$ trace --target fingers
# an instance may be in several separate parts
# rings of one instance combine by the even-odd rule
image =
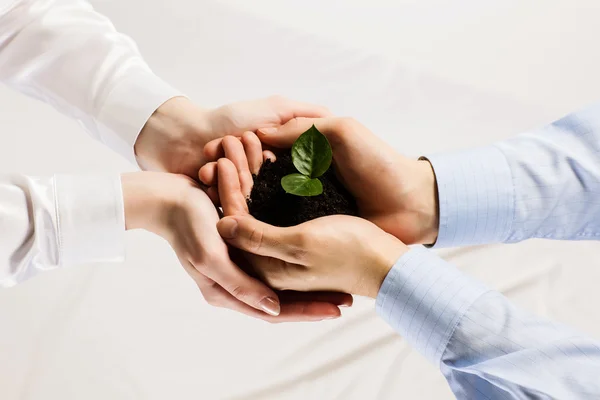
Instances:
[[[337,305],[331,303],[318,301],[296,301],[294,302],[281,304],[281,312],[278,317],[270,318],[270,322],[286,322],[317,321],[329,319],[334,319],[340,317],[341,313]]]
[[[240,140],[231,136],[227,136],[223,138],[222,144],[226,158],[232,161],[237,170],[242,193],[245,197],[249,197],[253,184],[253,179],[249,167],[248,159],[244,150],[244,146]],[[253,149],[255,154],[257,149]],[[258,150],[258,154],[260,154],[260,150]]]
[[[215,161],[220,158],[224,157],[224,150],[222,146],[222,137],[213,140],[207,143],[203,149],[204,157],[208,160]]]
[[[298,263],[302,260],[304,251],[298,244],[299,242],[298,237],[295,233],[293,228],[282,228],[273,226],[256,220],[250,216],[242,216],[238,215],[234,217],[224,218],[218,222],[217,227],[219,233],[227,242],[235,247],[253,254],[275,258],[290,263]],[[221,195],[221,201],[224,202],[223,195]]]
[[[274,316],[261,312],[239,301],[225,290],[217,285],[209,287],[199,287],[207,301],[212,305],[229,309],[256,318],[272,323],[321,321],[340,317],[341,313],[337,305],[326,301],[315,300],[311,300],[308,296],[304,299],[296,300],[292,298],[288,301],[282,302],[279,316]]]
[[[222,208],[225,216],[238,215],[248,215],[248,207],[246,201],[246,197],[242,192],[238,171],[231,160],[223,158],[217,162],[217,173],[219,177],[218,193]]]
[[[247,165],[249,170],[252,175],[257,175],[263,162],[262,145],[255,133],[247,131],[243,134],[241,140],[247,161]]]
[[[217,138],[207,143],[203,149],[204,155],[207,160],[214,161],[225,156],[225,152],[222,144],[223,138]],[[233,136],[243,142],[247,157],[248,155],[248,150],[247,145],[251,144],[250,152],[255,152],[255,149],[262,149],[262,145],[254,132],[246,131],[241,137]],[[261,161],[255,156],[247,158],[252,167],[252,162],[256,160],[260,164]],[[256,173],[259,171],[253,172],[251,167],[252,173]]]
[[[200,182],[208,186],[213,186],[217,184],[217,162],[209,162],[200,168],[198,175]]]
[[[321,302],[325,302],[344,307],[351,307],[353,304],[353,298],[351,294],[336,292],[308,292],[286,291],[280,291],[278,295],[282,303],[305,301]]]
[[[261,143],[257,136],[253,132],[247,131],[239,138],[229,136],[211,141],[206,146],[204,151],[207,159],[214,160],[225,157],[231,160],[237,168],[242,189],[244,195],[249,196],[253,184],[252,175],[258,174],[264,160],[268,159],[275,160],[275,156],[271,151],[267,150],[263,152]],[[211,186],[217,184],[217,171],[216,164],[214,161],[206,164],[199,170],[199,178],[202,183]]]
[[[335,119],[331,118],[296,118],[291,120],[283,126],[276,128],[277,127],[258,129],[257,135],[261,142],[277,148],[290,148],[299,136],[314,125],[318,128],[317,129],[327,136],[327,132],[332,131]]]
[[[263,162],[267,160],[267,159],[271,161],[271,162],[275,162],[276,161],[276,157],[274,153],[272,151],[268,150],[264,150],[262,154],[263,154]]]
[[[360,123],[351,118],[294,118],[284,125],[279,127],[262,128],[257,131],[257,135],[261,142],[264,144],[278,148],[290,148],[298,137],[312,126],[315,125],[318,130],[326,136],[333,148],[346,141],[348,137],[355,138],[360,136],[352,136],[347,134],[359,132],[364,135],[370,132],[363,127]]]
[[[219,286],[239,301],[253,308],[274,316],[279,315],[281,307],[279,299],[277,295],[274,291],[258,280],[249,276],[244,272],[228,258],[214,260],[206,260],[202,263],[191,263],[195,270],[199,271],[204,277],[199,284],[211,287]],[[210,284],[211,280],[214,284]]]
[[[330,110],[323,106],[301,102],[277,96],[267,99],[272,102],[274,109],[278,112],[280,120],[284,123],[294,118],[302,117],[311,118],[324,118],[333,116]]]

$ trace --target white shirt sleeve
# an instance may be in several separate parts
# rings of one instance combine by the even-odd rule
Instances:
[[[129,38],[117,32],[108,19],[95,12],[88,2],[81,0],[0,0],[0,81],[25,94],[48,103],[61,112],[79,121],[88,133],[135,163],[133,147],[139,133],[150,116],[161,104],[180,93],[154,75],[142,58],[134,42]],[[50,178],[15,176],[0,176],[0,287],[12,286],[45,270],[80,263],[119,261],[124,258],[124,209],[119,176],[57,176]]]
[[[121,183],[118,175],[94,176],[66,176],[58,175],[51,178],[36,178],[19,175],[0,176],[0,287],[10,287],[46,270],[80,263],[122,261],[124,257],[124,243],[125,225]]]
[[[90,135],[99,140],[135,163],[133,147],[139,133],[150,116],[163,102],[181,94],[153,74],[141,56],[134,42],[128,37],[118,32],[107,18],[97,13],[86,0],[0,0],[0,81],[21,92],[50,104],[61,112],[79,121]]]

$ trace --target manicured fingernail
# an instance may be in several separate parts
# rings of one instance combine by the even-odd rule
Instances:
[[[277,132],[277,128],[272,127],[270,128],[263,128],[259,129],[260,132],[266,135],[273,134]]]
[[[233,218],[224,218],[220,220],[217,226],[219,233],[223,238],[228,239],[233,239],[237,236],[238,226],[238,222]]]
[[[273,316],[278,316],[280,313],[280,306],[279,302],[278,302],[272,298],[268,297],[267,297],[260,301],[259,306],[263,311]]]

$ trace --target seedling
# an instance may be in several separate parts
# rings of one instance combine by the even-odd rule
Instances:
[[[298,137],[294,143],[291,150],[292,160],[295,167],[299,173],[295,173],[284,176],[281,180],[281,184],[283,188],[287,193],[299,196],[315,196],[320,195],[323,191],[323,186],[321,182],[318,178],[328,170],[332,161],[332,149],[326,137],[313,125],[311,128]]]

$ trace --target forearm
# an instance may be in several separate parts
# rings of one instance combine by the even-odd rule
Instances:
[[[0,80],[19,91],[48,103],[63,113],[78,120],[92,136],[135,162],[133,146],[142,127],[159,106],[179,93],[154,75],[141,56],[134,42],[128,37],[117,32],[108,19],[94,11],[88,2],[81,0],[19,0],[4,8],[0,8]]]
[[[600,396],[600,386],[597,382],[597,372],[600,367],[600,348],[597,342],[570,329],[533,316],[514,306],[508,299],[467,276],[429,251],[422,249],[413,249],[399,260],[385,279],[377,299],[377,311],[412,346],[442,370],[458,399],[486,396],[490,398],[502,397],[526,398],[544,396],[551,398],[589,398]]]

